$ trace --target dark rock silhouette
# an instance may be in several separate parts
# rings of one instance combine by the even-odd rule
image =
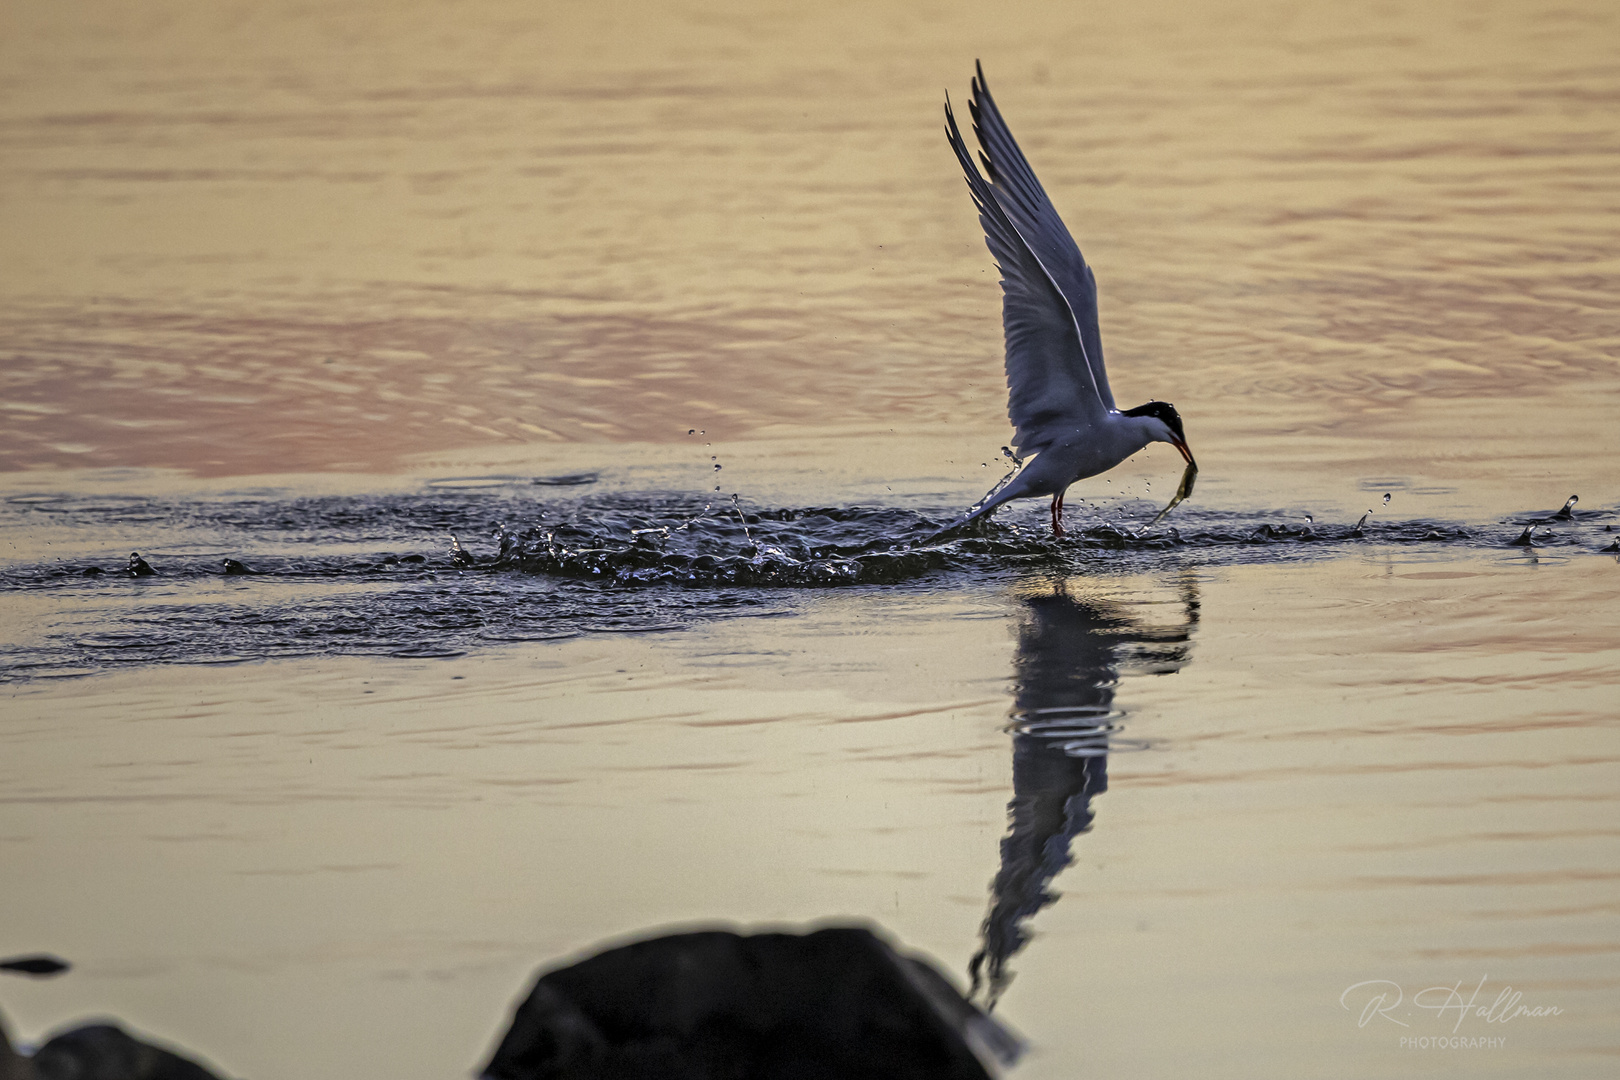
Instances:
[[[137,1039],[113,1024],[96,1024],[77,1028],[51,1038],[32,1056],[33,1069],[39,1080],[218,1080],[215,1074],[198,1064],[167,1049]]]
[[[983,1080],[990,1075],[978,1055],[1010,1062],[1022,1050],[1015,1037],[970,1005],[927,961],[902,955],[866,928],[834,927],[805,934],[710,931],[670,935],[613,948],[541,976],[482,1074],[490,1080],[869,1080]]]
[[[1017,641],[1013,735],[1013,797],[1008,806],[1009,830],[1001,844],[1001,866],[991,886],[990,907],[982,926],[982,946],[970,963],[971,995],[984,988],[986,1007],[992,1010],[1013,976],[1007,962],[1029,942],[1028,920],[1058,898],[1048,886],[1070,864],[1072,839],[1092,828],[1092,799],[1107,790],[1107,754],[1121,745],[1114,696],[1121,671],[1173,673],[1189,660],[1191,635],[1198,622],[1199,601],[1192,578],[1183,587],[1181,618],[1169,624],[1144,624],[1127,606],[1095,598],[1073,599],[1062,590],[1027,598]]]
[[[35,954],[0,959],[0,971],[4,971],[38,977],[48,977],[63,973],[71,967],[68,962],[49,954]]]
[[[11,1043],[3,1018],[0,1018],[0,1080],[35,1080],[36,1075],[33,1070],[31,1060],[16,1053]]]
[[[112,1023],[88,1024],[54,1035],[29,1058],[18,1054],[10,1041],[4,1018],[0,1015],[0,1080],[220,1080],[216,1075],[195,1062],[161,1046],[139,1040]],[[39,954],[0,959],[0,971],[49,978],[67,971],[71,964],[54,956]]]
[[[30,1058],[16,1054],[0,1021],[0,1080],[220,1080],[216,1075],[197,1063],[163,1047],[138,1040],[113,1024],[87,1025],[53,1036]]]

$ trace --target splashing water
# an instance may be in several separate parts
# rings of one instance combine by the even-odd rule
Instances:
[[[22,534],[54,536],[47,551],[0,566],[0,593],[38,594],[31,618],[0,645],[0,679],[84,673],[130,663],[237,661],[300,655],[443,655],[500,642],[546,640],[585,633],[670,630],[712,618],[789,611],[804,591],[837,587],[951,589],[1030,572],[1095,575],[1324,557],[1353,544],[1599,550],[1612,542],[1613,511],[1590,511],[1560,530],[1520,533],[1525,522],[1476,527],[1429,521],[1335,524],[1278,512],[1246,513],[1183,507],[1175,529],[1136,526],[1155,511],[1146,501],[1082,501],[1066,537],[1052,536],[1042,507],[1017,505],[930,543],[957,508],[920,511],[891,507],[764,507],[692,495],[591,494],[536,500],[529,480],[516,478],[504,487],[433,487],[419,494],[380,497],[260,498],[173,500],[34,494],[0,502],[0,524]],[[125,565],[133,545],[154,572],[132,577]],[[472,538],[492,537],[492,551]]]

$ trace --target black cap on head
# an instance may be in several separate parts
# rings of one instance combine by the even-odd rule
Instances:
[[[1174,406],[1166,402],[1152,401],[1143,405],[1124,411],[1123,416],[1151,416],[1161,420],[1181,441],[1186,442],[1182,419]]]

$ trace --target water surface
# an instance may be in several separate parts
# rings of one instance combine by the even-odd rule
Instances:
[[[1607,1075],[1620,1046],[1614,921],[1620,396],[1617,14],[1605,3],[1353,7],[1315,3],[960,6],[612,5],[571,12],[492,0],[468,5],[12,5],[0,49],[0,571],[0,954],[53,950],[77,963],[63,980],[0,986],[0,1009],[26,1039],[73,1017],[111,1012],[249,1077],[448,1077],[481,1061],[534,966],[618,935],[670,924],[869,918],[937,958],[1036,1047],[1016,1075]],[[1051,539],[1034,504],[937,543],[926,538],[999,479],[1006,441],[996,278],[941,131],[942,89],[964,93],[974,57],[1100,279],[1103,342],[1120,402],[1175,401],[1203,469],[1195,498],[1149,529],[1180,468],[1163,446],[1070,493],[1070,539]],[[1559,1010],[1503,1023],[1425,1010],[1410,995],[1442,985]],[[1401,1006],[1358,1027],[1371,981],[1402,988]],[[1505,1042],[1412,1050],[1399,1040],[1443,1035]],[[127,576],[132,550],[157,573]]]

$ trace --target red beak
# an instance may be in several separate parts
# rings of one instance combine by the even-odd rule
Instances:
[[[1186,443],[1180,440],[1176,440],[1172,443],[1189,465],[1197,466],[1195,461]]]

